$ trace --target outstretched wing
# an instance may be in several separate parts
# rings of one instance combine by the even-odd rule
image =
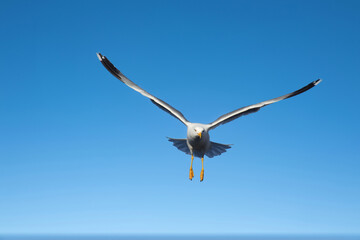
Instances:
[[[249,114],[254,113],[258,111],[263,107],[268,105],[279,101],[285,99],[295,96],[304,92],[310,89],[315,86],[322,81],[319,79],[315,81],[314,81],[302,88],[298,90],[288,94],[275,98],[252,105],[244,107],[223,115],[221,116],[213,122],[209,124],[209,130],[218,127],[219,125],[227,123],[240,117]]]
[[[138,92],[147,97],[157,106],[166,112],[178,119],[187,126],[189,122],[183,115],[182,113],[160,99],[159,99],[147,92],[143,89],[124,76],[107,58],[99,53],[97,53],[97,55],[99,59],[106,69],[113,75],[128,86]]]

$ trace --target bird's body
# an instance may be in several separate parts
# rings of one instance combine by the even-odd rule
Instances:
[[[204,176],[204,157],[205,155],[210,158],[220,155],[230,148],[230,145],[217,143],[210,141],[209,131],[221,125],[236,119],[242,116],[259,111],[264,106],[295,96],[308,90],[322,81],[319,79],[294,92],[272,99],[248,106],[240,108],[229,113],[223,115],[211,123],[207,124],[197,123],[192,123],[185,118],[182,113],[163,101],[150,94],[128,79],[116,68],[113,65],[106,57],[98,53],[97,56],[106,69],[117,78],[131,88],[147,97],[157,106],[179,120],[185,125],[187,126],[187,139],[179,139],[169,138],[170,142],[181,151],[187,154],[191,155],[191,164],[189,174],[190,181],[194,177],[192,166],[194,156],[202,159],[202,168],[200,176],[200,181],[202,181]]]
[[[210,137],[208,132],[205,127],[205,125],[197,123],[193,123],[188,126],[187,133],[187,144],[190,150],[190,152],[193,152],[193,155],[197,157],[203,157],[210,147]],[[201,133],[201,137],[200,137],[198,133]]]

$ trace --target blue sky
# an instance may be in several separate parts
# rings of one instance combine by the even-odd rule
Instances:
[[[294,234],[299,233],[360,234],[360,129],[359,125],[360,1],[6,1],[0,2],[1,85],[0,99],[0,234],[16,233],[29,234],[147,234],[152,233],[181,234]],[[205,181],[199,182],[201,163],[198,158],[194,163],[195,179],[188,181],[190,158],[172,146],[165,137],[184,138],[187,130],[180,122],[156,107],[147,99],[128,88],[109,74],[98,61],[95,52],[103,53],[126,75],[145,89],[179,109],[190,121],[207,123],[232,110],[291,92],[320,77],[324,80],[320,85],[303,94],[267,107],[257,113],[243,117],[210,132],[212,141],[234,144],[232,149],[220,157],[205,160]]]

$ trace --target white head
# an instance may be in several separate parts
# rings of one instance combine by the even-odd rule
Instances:
[[[197,136],[198,135],[201,139],[203,132],[206,130],[202,127],[195,127],[194,130]]]

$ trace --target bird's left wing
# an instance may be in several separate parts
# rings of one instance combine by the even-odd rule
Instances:
[[[215,128],[222,124],[224,124],[236,119],[242,116],[249,114],[254,113],[258,111],[263,107],[268,105],[279,101],[285,99],[295,96],[304,92],[310,89],[315,86],[322,81],[319,79],[315,81],[314,81],[302,88],[298,90],[288,94],[275,98],[255,104],[241,108],[221,116],[213,122],[208,125],[208,129],[210,130]]]
[[[166,112],[178,119],[187,126],[190,122],[184,117],[182,113],[160,99],[159,99],[147,92],[143,89],[124,76],[107,58],[99,53],[97,53],[97,55],[99,59],[105,68],[113,75],[128,86],[129,87],[140,93],[146,97],[147,97],[157,106]]]

